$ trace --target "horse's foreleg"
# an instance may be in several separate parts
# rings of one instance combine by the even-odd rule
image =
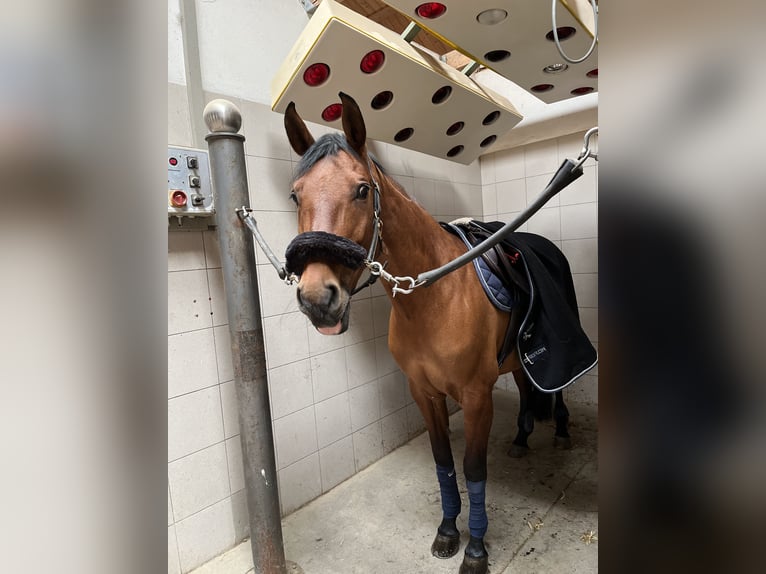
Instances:
[[[555,393],[554,416],[556,427],[554,438],[554,446],[557,448],[567,449],[571,448],[571,439],[568,430],[569,412],[564,402],[562,390]]]
[[[493,411],[491,390],[475,395],[467,393],[463,398],[463,406],[465,425],[466,447],[464,462],[464,470],[470,505],[468,525],[470,533],[470,538],[460,570],[460,574],[485,574],[488,569],[488,554],[483,541],[488,525],[485,502],[487,471],[487,445],[492,422]]]
[[[461,502],[449,437],[449,416],[444,395],[432,397],[417,391],[410,382],[413,396],[423,415],[428,432],[436,468],[436,472],[440,489],[443,516],[431,549],[432,554],[438,558],[450,558],[457,553],[460,543],[460,535],[456,525],[456,519],[461,510]]]

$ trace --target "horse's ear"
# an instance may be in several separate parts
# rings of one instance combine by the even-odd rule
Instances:
[[[287,135],[292,148],[299,156],[303,156],[315,141],[305,124],[298,114],[296,110],[294,102],[290,102],[286,110],[284,118],[284,122]]]
[[[339,94],[342,104],[342,125],[347,140],[353,149],[363,158],[366,153],[366,129],[361,111],[353,98],[345,93],[341,92]]]

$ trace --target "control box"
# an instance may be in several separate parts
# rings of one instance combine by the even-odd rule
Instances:
[[[209,217],[215,214],[215,208],[208,156],[208,152],[204,150],[169,146],[167,159],[168,179],[167,203],[169,217],[176,216],[180,222],[182,217],[194,218],[199,217]]]

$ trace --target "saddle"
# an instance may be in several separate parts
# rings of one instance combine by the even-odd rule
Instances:
[[[535,387],[544,392],[556,392],[569,385],[597,364],[597,354],[580,324],[576,298],[569,265],[564,255],[552,242],[538,235],[515,231],[497,245],[473,260],[474,267],[487,296],[498,309],[512,314],[502,345],[497,356],[499,367],[516,347],[526,374]],[[456,235],[470,248],[487,238],[503,226],[503,222],[482,222],[468,218],[441,224],[447,231]]]

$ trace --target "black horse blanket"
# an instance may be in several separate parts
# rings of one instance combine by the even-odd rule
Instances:
[[[488,286],[495,283],[493,291],[497,292],[497,283],[501,282],[512,295],[504,300],[512,300],[515,317],[521,317],[521,322],[512,320],[506,340],[511,341],[516,334],[516,347],[524,369],[531,382],[542,392],[556,392],[569,385],[596,365],[598,354],[580,325],[576,296],[569,265],[564,255],[551,241],[539,235],[515,231],[494,248],[482,256],[482,265],[474,264],[491,301],[504,311],[509,309],[497,305],[498,295],[489,295]],[[470,248],[502,227],[502,222],[472,221],[441,225],[446,229],[462,238]],[[510,353],[509,346],[497,356],[500,365]],[[487,279],[486,268],[491,269],[494,279]]]

